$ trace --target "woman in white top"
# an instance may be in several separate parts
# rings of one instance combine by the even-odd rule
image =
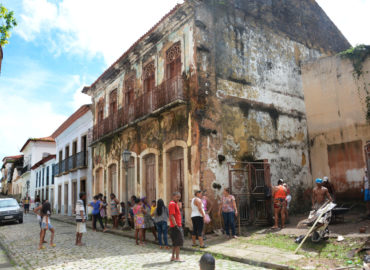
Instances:
[[[196,247],[196,238],[198,238],[200,246],[200,248],[204,248],[208,247],[204,245],[202,234],[204,223],[204,221],[205,213],[203,204],[201,200],[202,196],[202,191],[198,190],[194,193],[195,197],[194,197],[191,202],[191,206],[192,210],[191,217],[193,226],[192,237],[193,247]]]

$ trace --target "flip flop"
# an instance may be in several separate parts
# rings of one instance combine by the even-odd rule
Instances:
[[[56,244],[52,243],[54,244],[49,245],[52,247],[56,247]]]
[[[174,262],[176,262],[180,263],[185,262],[184,260],[180,259],[176,260],[178,259],[175,259]]]
[[[42,246],[37,249],[42,250],[46,248],[45,246]]]

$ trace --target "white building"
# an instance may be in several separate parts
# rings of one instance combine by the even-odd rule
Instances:
[[[75,205],[78,198],[78,194],[82,191],[87,192],[87,198],[91,200],[92,191],[91,156],[91,152],[88,147],[91,136],[93,123],[93,117],[89,105],[83,105],[62,124],[52,135],[55,139],[57,152],[56,157],[57,162],[54,166],[55,183],[54,188],[55,193],[54,200],[54,207],[58,213],[65,215],[70,215],[74,214]]]
[[[35,164],[44,158],[50,155],[55,155],[56,148],[55,147],[55,141],[53,137],[46,137],[42,138],[31,138],[27,140],[20,151],[24,156],[23,168],[22,173],[18,181],[21,181],[23,187],[22,194],[22,198],[28,193],[31,198],[32,202],[33,202],[36,196],[36,171],[31,169]]]
[[[33,166],[32,165],[31,171],[35,171],[36,179],[35,187],[36,195],[40,197],[40,201],[45,200],[49,200],[51,204],[53,210],[54,196],[54,186],[55,182],[53,172],[53,167],[56,161],[56,155],[50,155],[45,157],[38,162]]]

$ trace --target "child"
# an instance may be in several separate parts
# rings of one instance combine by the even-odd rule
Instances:
[[[42,231],[40,239],[39,248],[40,249],[45,249],[45,247],[43,245],[44,238],[45,236],[46,230],[50,230],[51,232],[50,246],[53,247],[57,246],[53,243],[55,231],[53,227],[50,222],[51,208],[51,206],[49,202],[45,202],[42,206],[41,212],[42,220],[42,226],[41,224]]]
[[[138,236],[140,240],[140,245],[144,245],[143,240],[143,233],[145,226],[144,216],[146,212],[145,208],[143,208],[141,200],[137,198],[135,202],[135,205],[133,209],[135,226],[135,236],[136,244],[139,245],[138,240]]]
[[[200,270],[215,270],[215,261],[214,257],[210,254],[208,253],[204,253],[206,254],[203,254],[199,262],[200,266]]]
[[[168,226],[167,221],[169,217],[168,209],[166,208],[162,199],[158,199],[157,207],[153,214],[155,223],[158,233],[158,240],[160,248],[161,250],[164,246],[167,249],[169,249],[167,237],[167,228]],[[163,237],[163,242],[165,243],[162,243],[162,235]]]
[[[42,223],[41,211],[42,205],[48,200],[43,200],[41,205],[40,205],[33,209],[33,212],[36,214],[38,223],[39,223],[40,229],[40,240],[42,236],[42,227],[41,229]],[[48,242],[44,240],[46,239],[42,239],[43,243],[47,243]]]
[[[83,233],[86,233],[86,218],[85,207],[86,193],[82,191],[79,195],[79,199],[76,204],[76,225],[77,223],[76,232],[76,240],[75,245],[78,246],[83,246],[82,239]]]
[[[151,204],[151,207],[150,214],[153,218],[154,214],[154,213],[156,209],[156,202],[154,199]]]
[[[98,196],[102,197],[102,207],[101,206],[100,213],[101,217],[104,221],[104,225],[106,229],[107,227],[107,208],[106,210],[107,206],[107,198],[105,195],[104,197],[100,196],[100,195]]]

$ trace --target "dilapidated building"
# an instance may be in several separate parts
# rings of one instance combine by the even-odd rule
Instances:
[[[326,57],[316,61],[306,63],[302,69],[303,86],[305,98],[309,136],[312,177],[319,177],[328,176],[336,192],[336,198],[343,200],[362,198],[361,192],[367,159],[370,155],[370,68],[370,47],[360,46],[352,52],[330,57]],[[364,149],[368,142],[368,147]]]
[[[309,168],[306,115],[301,78],[301,62],[341,51],[351,46],[314,0],[263,1],[257,0],[202,1],[189,0],[177,6],[139,40],[101,75],[91,86],[84,88],[83,92],[91,96],[93,101],[94,128],[92,145],[93,153],[93,191],[107,194],[114,191],[122,201],[126,187],[124,179],[125,172],[121,156],[124,149],[129,149],[132,153],[128,171],[129,177],[129,195],[147,196],[150,200],[162,197],[168,203],[174,190],[181,191],[186,213],[188,219],[190,202],[194,189],[207,189],[216,204],[224,187],[231,186],[234,193],[245,197],[246,208],[260,207],[264,212],[268,211],[263,196],[264,186],[281,178],[287,179],[293,194],[311,183]],[[248,212],[244,219],[251,220],[255,218]],[[261,199],[259,207],[255,202]]]

